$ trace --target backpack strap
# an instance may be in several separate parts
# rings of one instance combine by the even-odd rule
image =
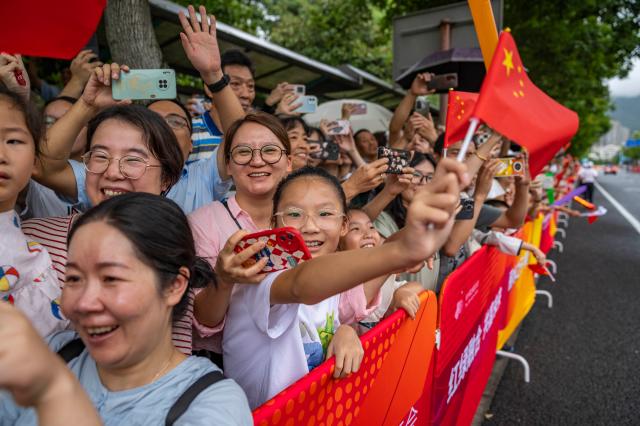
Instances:
[[[170,409],[165,419],[165,426],[171,426],[186,412],[190,405],[197,396],[206,389],[220,381],[226,379],[221,371],[217,370],[207,373],[201,377],[183,392]]]
[[[64,361],[65,363],[69,363],[69,362],[77,357],[82,353],[85,348],[85,344],[80,338],[76,338],[66,343],[57,353]]]
[[[221,202],[227,211],[229,215],[236,224],[237,225],[239,230],[240,230],[244,229],[242,227],[231,211],[228,205],[227,199],[226,199]]]

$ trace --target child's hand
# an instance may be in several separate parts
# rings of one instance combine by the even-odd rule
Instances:
[[[443,158],[439,163],[433,180],[430,184],[419,187],[408,209],[405,230],[402,235],[402,243],[405,247],[403,252],[407,254],[407,263],[412,264],[432,256],[446,241],[453,225],[455,210],[459,203],[460,188],[468,185],[469,181],[465,165],[452,159]]]
[[[347,325],[340,325],[336,331],[328,347],[326,360],[335,354],[336,359],[335,363],[334,378],[340,378],[345,377],[351,373],[359,370],[364,354],[361,342],[355,330],[351,327]]]
[[[249,267],[244,267],[242,264],[251,258],[266,246],[264,242],[257,242],[246,248],[239,253],[235,253],[234,248],[248,232],[243,230],[239,230],[230,237],[219,254],[214,268],[217,276],[222,282],[229,283],[258,284],[263,280],[264,275],[259,273],[266,265],[269,259],[264,257],[254,264]]]
[[[544,266],[547,262],[546,256],[540,249],[536,248],[537,249],[533,250],[533,254],[535,257],[538,263],[539,264]]]
[[[405,286],[402,286],[395,291],[393,295],[392,306],[394,311],[400,308],[405,310],[408,316],[414,319],[420,307],[420,302],[419,298],[415,292]]]

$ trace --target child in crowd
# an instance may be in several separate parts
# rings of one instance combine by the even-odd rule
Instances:
[[[464,166],[452,161],[444,164],[441,181],[416,195],[407,215],[406,229],[382,246],[336,253],[340,240],[349,230],[345,194],[336,178],[321,169],[307,167],[292,173],[279,185],[274,196],[274,227],[288,226],[298,228],[313,258],[291,269],[267,275],[259,285],[243,286],[232,294],[223,340],[226,374],[238,382],[247,394],[251,407],[258,406],[297,380],[329,356],[336,355],[335,376],[358,371],[364,352],[354,329],[338,322],[340,294],[363,283],[399,269],[410,267],[430,256],[443,244],[450,230],[459,189],[459,177],[445,170],[458,170],[461,177]]]
[[[409,282],[397,278],[396,274],[391,274],[373,279],[383,281],[380,291],[380,304],[374,311],[364,318],[359,319],[361,325],[368,329],[380,321],[387,313],[391,313],[399,308],[403,308],[411,318],[415,318],[420,305],[418,294],[424,290],[419,282]],[[343,250],[367,249],[380,246],[383,242],[382,238],[365,212],[358,209],[350,209],[348,213],[348,230],[346,235],[341,238],[340,245]]]
[[[42,124],[41,117],[32,105],[0,83],[0,273],[0,299],[5,300],[21,309],[29,317],[37,331],[43,336],[66,327],[67,321],[60,315],[58,299],[61,293],[49,254],[41,245],[25,236],[21,230],[19,217],[14,209],[19,193],[28,185],[39,151],[39,144],[42,132]]]

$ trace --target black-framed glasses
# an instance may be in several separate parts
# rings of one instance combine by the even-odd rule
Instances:
[[[167,124],[173,129],[177,130],[181,130],[186,128],[188,129],[189,128],[189,124],[185,118],[179,115],[175,114],[170,114],[166,116],[165,115],[164,119]]]
[[[118,161],[119,169],[122,175],[126,178],[135,180],[141,178],[145,173],[147,168],[162,167],[161,165],[153,165],[143,158],[135,156],[129,155],[118,158],[112,157],[101,151],[89,151],[82,155],[82,159],[86,170],[91,173],[96,174],[102,174],[107,170],[112,160]]]
[[[265,145],[260,148],[254,149],[245,145],[240,145],[232,149],[230,153],[230,157],[236,164],[241,165],[249,164],[252,160],[255,152],[257,151],[264,162],[268,164],[276,164],[282,157],[283,153],[287,151],[278,145]]]
[[[423,185],[433,180],[433,178],[434,174],[432,173],[422,174],[419,170],[414,170],[411,182],[414,184],[419,185]]]

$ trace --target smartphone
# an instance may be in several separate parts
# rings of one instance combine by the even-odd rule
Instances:
[[[365,103],[347,103],[347,105],[351,105],[353,106],[352,115],[362,115],[367,114],[367,104]]]
[[[455,220],[469,220],[473,219],[474,215],[474,211],[475,205],[473,198],[460,198],[460,204],[462,207],[459,213],[456,215]]]
[[[259,232],[247,235],[238,243],[234,249],[237,254],[249,246],[259,241],[266,241],[266,246],[252,257],[243,263],[243,267],[250,267],[264,257],[268,257],[269,261],[259,273],[269,273],[294,267],[303,260],[307,260],[311,258],[310,254],[299,231],[294,228],[288,227],[283,227]]]
[[[350,131],[350,124],[348,120],[338,120],[332,122],[328,124],[328,135],[348,135]]]
[[[430,107],[429,102],[427,99],[423,98],[417,98],[415,104],[414,110],[422,115],[426,117],[429,115],[430,111]]]
[[[500,167],[494,176],[496,177],[524,176],[525,172],[525,167],[524,160],[520,158],[510,157],[504,158],[498,158],[497,160],[501,163]]]
[[[122,72],[119,79],[112,82],[112,95],[115,100],[129,99],[133,100],[152,99],[176,99],[176,84],[175,71],[171,69],[133,69],[128,72]]]
[[[476,145],[478,147],[488,141],[493,134],[493,133],[492,129],[483,124],[480,127],[474,134],[472,138]]]
[[[297,99],[296,103],[302,103],[302,105],[292,112],[297,113],[313,113],[317,110],[317,105],[318,99],[314,96],[308,96],[304,95],[306,96],[301,96]]]
[[[429,82],[427,82],[427,88],[430,90],[434,90],[440,93],[447,93],[450,89],[454,89],[458,87],[458,73],[447,73],[433,76]]]
[[[317,152],[312,153],[311,157],[315,159],[334,161],[337,161],[340,155],[340,150],[338,144],[332,141],[325,140],[319,143],[321,149]]]
[[[305,85],[297,84],[288,84],[287,89],[291,91],[295,94],[300,96],[304,96],[306,93],[306,87]]]
[[[394,149],[382,146],[378,148],[378,158],[388,158],[389,160],[388,165],[389,167],[386,173],[398,174],[402,174],[402,169],[409,166],[411,156],[411,152],[409,151]]]

